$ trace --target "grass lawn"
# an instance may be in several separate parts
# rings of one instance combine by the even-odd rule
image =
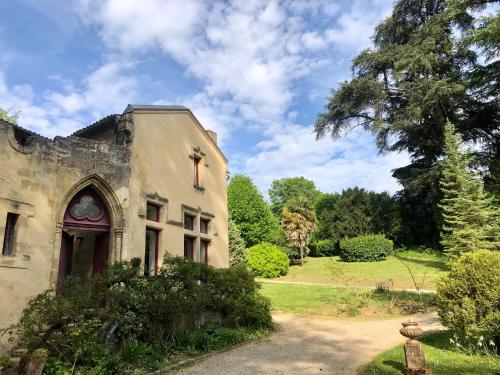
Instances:
[[[306,258],[304,267],[292,266],[288,275],[275,280],[331,284],[336,285],[352,285],[368,287],[375,287],[376,283],[391,280],[394,288],[403,289],[414,289],[415,287],[410,274],[401,261],[410,267],[418,283],[422,283],[425,274],[425,282],[423,282],[423,289],[436,290],[436,281],[447,269],[445,257],[436,254],[414,251],[410,250],[389,256],[386,260],[377,262],[362,262],[352,263],[342,262],[338,257]]]
[[[454,350],[450,343],[450,332],[442,332],[425,337],[421,340],[424,344],[424,353],[428,364],[431,368],[434,375],[490,375],[494,374],[500,370],[500,357],[486,356],[471,356]],[[404,355],[402,346],[398,346],[378,356],[371,362],[360,369],[358,375],[399,375],[402,373],[404,361]]]
[[[262,294],[270,299],[272,308],[279,311],[308,315],[347,316],[382,317],[409,313],[406,309],[416,306],[428,308],[432,301],[433,297],[429,295],[421,295],[422,303],[417,305],[414,301],[418,300],[416,293],[400,292],[387,292],[379,293],[363,288],[358,288],[354,293],[352,289],[325,285],[306,285],[262,282]]]

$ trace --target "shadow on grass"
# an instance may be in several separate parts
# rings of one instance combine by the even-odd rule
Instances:
[[[442,332],[426,335],[419,339],[422,343],[432,347],[436,349],[454,351],[454,348],[450,342],[452,335],[449,331],[440,331]]]
[[[443,271],[448,271],[449,268],[446,262],[446,258],[444,256],[437,260],[435,259],[429,259],[405,256],[400,254],[394,254],[394,257],[404,262],[422,265],[430,268],[434,268]]]
[[[392,360],[386,360],[382,362],[384,365],[389,366],[400,372],[402,372],[404,368],[403,364],[399,362]]]

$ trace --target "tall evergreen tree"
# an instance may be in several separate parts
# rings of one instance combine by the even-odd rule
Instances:
[[[320,239],[332,239],[338,241],[346,237],[353,237],[361,234],[378,233],[382,233],[391,238],[395,238],[396,234],[398,218],[397,205],[396,201],[386,192],[378,193],[355,187],[343,190],[341,194],[322,194],[316,204],[316,212],[318,219],[318,223],[315,238]]]
[[[229,262],[230,266],[247,265],[247,258],[246,253],[245,244],[241,236],[238,228],[234,222],[231,218],[229,218],[228,225],[229,252]]]
[[[411,154],[411,164],[393,171],[405,190],[399,195],[403,205],[403,225],[418,244],[436,245],[439,237],[439,217],[437,206],[440,196],[436,163],[443,151],[443,125],[448,118],[454,123],[465,141],[475,141],[483,148],[477,152],[478,161],[486,172],[491,188],[499,187],[500,131],[500,108],[499,104],[500,60],[498,56],[498,16],[479,18],[480,12],[492,1],[481,0],[397,0],[391,15],[374,30],[374,47],[361,52],[352,62],[353,78],[333,90],[325,111],[317,120],[315,129],[318,139],[327,135],[338,137],[356,127],[362,127],[375,135],[380,151],[405,151]]]
[[[231,180],[228,186],[228,210],[231,217],[238,228],[247,248],[262,242],[267,242],[277,244],[283,240],[283,233],[278,221],[273,215],[268,205],[265,201],[262,195],[249,177],[242,175],[236,175]]]
[[[493,199],[484,192],[482,180],[470,169],[471,163],[471,155],[460,148],[463,147],[461,137],[456,133],[453,125],[448,122],[445,127],[444,140],[444,158],[441,162],[442,169],[440,181],[443,197],[439,205],[441,209],[443,218],[442,237],[441,243],[446,251],[455,256],[465,252],[486,249],[500,249],[500,244],[496,238],[500,228],[498,224],[498,208],[494,206]]]

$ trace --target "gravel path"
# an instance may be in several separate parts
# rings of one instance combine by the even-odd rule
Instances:
[[[249,343],[223,353],[211,356],[190,367],[178,370],[176,375],[216,375],[313,374],[355,374],[356,368],[369,361],[379,353],[405,341],[398,331],[404,318],[380,320],[352,320],[317,317],[304,317],[287,314],[275,314],[274,319],[279,325],[278,331],[262,341]],[[416,317],[425,331],[442,329],[436,314]]]

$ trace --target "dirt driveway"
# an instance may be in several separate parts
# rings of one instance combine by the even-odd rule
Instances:
[[[275,314],[274,319],[279,325],[279,330],[264,340],[247,344],[220,354],[213,355],[189,367],[177,371],[176,375],[216,375],[313,374],[354,374],[359,366],[369,361],[378,353],[405,341],[398,331],[404,318],[384,320],[355,320],[314,317],[302,317],[289,314]],[[416,317],[425,331],[442,329],[436,314]]]

